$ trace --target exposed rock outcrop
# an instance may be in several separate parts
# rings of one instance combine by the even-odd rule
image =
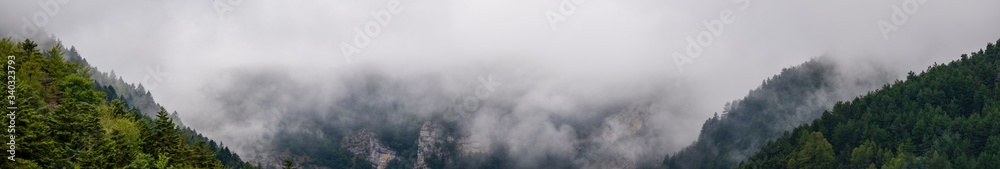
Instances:
[[[444,147],[447,142],[449,142],[451,137],[446,135],[447,134],[444,127],[439,122],[429,121],[422,125],[418,139],[417,161],[413,168],[418,169],[428,169],[426,160],[432,157],[436,157],[440,158],[444,157],[448,157]]]
[[[396,152],[381,143],[377,138],[373,132],[363,129],[356,132],[343,140],[341,146],[351,152],[357,157],[362,158],[372,163],[373,167],[379,169],[385,169],[390,161],[396,158]]]
[[[483,154],[487,154],[491,153],[491,146],[486,143],[475,141],[472,139],[466,138],[462,138],[464,139],[459,139],[457,142],[457,148],[459,153],[463,156],[478,155]]]

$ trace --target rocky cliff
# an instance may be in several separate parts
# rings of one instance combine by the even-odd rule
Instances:
[[[384,169],[392,159],[396,159],[396,152],[381,143],[377,138],[373,132],[363,129],[356,132],[343,140],[341,146],[351,152],[357,157],[362,158],[372,163],[373,166],[378,169]]]
[[[418,139],[417,161],[413,168],[418,169],[428,169],[426,159],[433,157],[447,157],[447,153],[444,149],[445,144],[448,142],[450,137],[446,135],[444,127],[439,122],[428,121],[422,125]]]

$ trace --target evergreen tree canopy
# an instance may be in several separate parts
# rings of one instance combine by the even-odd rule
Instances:
[[[738,167],[743,168],[802,168],[799,166],[826,166],[829,162],[825,156],[802,161],[803,157],[813,157],[817,133],[821,133],[832,147],[833,162],[831,168],[992,168],[1000,165],[1000,48],[990,42],[985,50],[961,56],[961,59],[945,64],[935,64],[919,74],[911,72],[904,81],[899,81],[851,101],[837,104],[831,111],[824,113],[822,117],[809,124],[801,126],[764,146],[761,150]]]
[[[15,119],[5,116],[5,121],[14,121],[16,125],[16,153],[13,160],[0,160],[0,168],[135,168],[139,169],[158,168],[255,168],[235,157],[239,164],[223,165],[220,159],[232,160],[233,153],[216,155],[216,149],[224,150],[218,146],[201,141],[189,143],[183,141],[195,132],[181,132],[162,107],[155,121],[129,106],[129,103],[117,96],[114,88],[110,86],[102,86],[91,79],[91,70],[73,48],[68,54],[60,43],[48,50],[42,51],[35,49],[38,45],[29,40],[14,43],[10,38],[5,38],[0,41],[0,56],[15,56],[14,63],[7,65],[17,71],[2,71],[3,76],[14,76],[16,80],[15,104],[18,108]],[[208,140],[198,134],[199,140]],[[71,56],[64,59],[63,55]]]

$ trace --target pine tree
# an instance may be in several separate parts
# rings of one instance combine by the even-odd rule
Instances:
[[[851,153],[850,163],[853,168],[862,168],[866,166],[873,165],[876,156],[878,152],[878,147],[872,140],[868,140],[858,147],[853,149]]]
[[[72,49],[68,59],[64,58],[63,46],[59,43],[44,52],[35,49],[38,45],[31,40],[15,43],[9,38],[2,38],[0,42],[0,56],[16,56],[12,65],[17,82],[14,103],[19,108],[16,112],[16,119],[4,118],[4,121],[13,121],[17,126],[14,135],[17,139],[17,153],[13,160],[0,160],[0,168],[210,168],[222,168],[222,164],[213,153],[214,148],[200,140],[209,140],[189,129],[191,134],[181,133],[163,107],[159,107],[158,118],[154,120],[130,107],[137,105],[156,105],[148,91],[125,90],[121,96],[116,93],[113,85],[94,85],[95,81],[100,82],[99,78],[91,79],[90,69],[82,58]],[[147,98],[143,102],[135,104],[120,100],[124,96],[130,97],[137,96]],[[253,168],[249,163],[243,162],[236,156],[232,167]],[[4,77],[9,76],[5,59],[4,70],[0,72]],[[187,137],[192,142],[184,142]],[[105,74],[96,72],[100,77]]]
[[[167,163],[173,163],[178,161],[177,159],[183,155],[182,143],[180,139],[179,133],[166,110],[160,106],[160,110],[157,114],[157,118],[154,122],[155,126],[154,134],[151,141],[153,150],[153,154],[159,158],[166,157],[173,160],[168,160]]]
[[[859,168],[867,163],[868,168],[990,168],[1000,165],[1000,126],[1000,87],[1000,76],[1000,60],[996,52],[999,48],[995,45],[989,45],[986,50],[966,55],[962,59],[943,64],[935,64],[923,72],[909,75],[905,81],[898,81],[847,102],[835,105],[832,110],[810,124],[799,126],[792,135],[787,134],[769,143],[739,168],[781,168],[823,164],[817,161],[803,162],[803,155],[816,145],[802,140],[799,133],[826,132],[834,149],[837,168]],[[878,145],[898,145],[894,152],[888,147]],[[788,148],[785,144],[793,144],[798,146]]]
[[[194,159],[197,163],[196,167],[205,168],[221,168],[222,166],[221,162],[216,159],[216,155],[210,148],[208,144],[204,141],[199,141],[195,144],[194,155]]]
[[[832,168],[835,158],[831,144],[825,139],[822,133],[818,132],[814,132],[804,135],[799,139],[800,144],[798,147],[800,148],[788,162],[788,168]]]

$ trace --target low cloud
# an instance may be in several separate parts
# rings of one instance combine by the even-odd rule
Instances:
[[[517,0],[459,1],[400,0],[402,10],[348,63],[339,44],[354,40],[356,30],[377,19],[370,14],[387,8],[391,1],[247,1],[232,5],[222,14],[209,0],[153,1],[99,1],[70,1],[58,6],[59,10],[40,30],[56,35],[66,46],[75,46],[91,64],[104,70],[113,70],[127,81],[141,82],[149,67],[159,67],[171,77],[157,82],[153,95],[163,106],[178,111],[186,124],[233,147],[244,156],[274,137],[273,133],[289,130],[313,132],[326,129],[321,124],[352,126],[362,117],[336,117],[357,109],[341,107],[364,103],[370,106],[398,106],[402,113],[383,119],[390,123],[404,123],[407,117],[428,117],[454,109],[457,99],[475,93],[479,77],[494,75],[501,84],[488,99],[483,99],[478,113],[458,118],[469,122],[462,126],[476,137],[511,145],[531,143],[512,152],[571,153],[573,146],[561,143],[578,139],[578,133],[595,130],[584,126],[600,126],[599,120],[633,103],[649,103],[651,114],[647,122],[653,134],[622,144],[621,150],[634,151],[636,145],[655,145],[646,150],[665,153],[675,152],[695,139],[702,123],[727,102],[740,98],[764,79],[785,68],[824,55],[839,61],[844,69],[860,77],[872,73],[864,68],[871,63],[884,66],[892,72],[920,71],[935,62],[947,62],[1000,38],[1000,20],[999,1],[926,1],[885,39],[877,23],[893,18],[893,7],[905,4],[907,0],[850,2],[832,1],[750,1],[746,9],[732,1],[589,1],[574,5],[574,11],[553,30],[546,12],[560,9],[562,0],[544,1]],[[734,19],[701,55],[679,72],[670,54],[684,51],[688,44],[685,39],[708,29],[702,22],[716,20],[725,9],[732,10]],[[16,37],[23,25],[22,19],[52,8],[32,1],[9,1],[0,6],[0,33]]]

